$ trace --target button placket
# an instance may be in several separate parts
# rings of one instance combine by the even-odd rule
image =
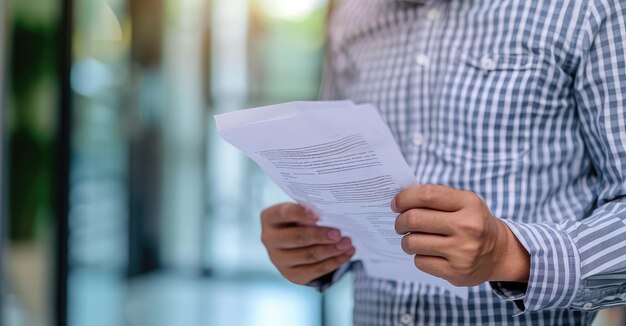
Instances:
[[[442,19],[444,15],[444,8],[439,4],[432,4],[432,7],[426,9],[425,16],[427,20],[431,22],[430,27],[432,30],[434,23]],[[415,57],[415,62],[417,66],[424,67],[430,65],[430,58],[427,51],[418,53]]]
[[[438,48],[437,44],[441,31],[439,27],[440,21],[445,18],[447,4],[439,1],[425,1],[424,6],[414,11],[417,15],[412,21],[410,32],[415,34],[410,34],[408,45],[409,50],[408,54],[413,56],[413,66],[410,72],[411,88],[407,92],[410,105],[418,107],[428,108],[432,99],[430,97],[430,86],[428,72],[433,69],[433,65],[438,64]],[[412,108],[407,115],[407,120],[405,132],[405,137],[403,141],[402,148],[407,150],[408,161],[412,164],[416,162],[420,147],[427,141],[426,137],[419,131],[419,124],[409,122],[413,121],[411,117],[417,109]],[[413,316],[406,317],[411,319],[412,324]]]

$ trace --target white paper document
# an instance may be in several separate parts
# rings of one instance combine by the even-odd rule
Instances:
[[[395,232],[394,225],[397,214],[390,209],[390,202],[397,193],[415,184],[415,177],[403,157],[387,126],[376,109],[370,105],[356,105],[348,101],[326,102],[294,102],[226,113],[215,116],[218,133],[223,139],[239,149],[258,164],[282,190],[299,203],[312,208],[321,215],[319,225],[337,228],[346,236],[351,238],[356,249],[354,260],[362,260],[367,274],[379,278],[409,281],[437,286],[466,300],[468,293],[467,288],[458,288],[441,279],[419,271],[413,264],[413,256],[404,253],[400,245],[402,237]]]

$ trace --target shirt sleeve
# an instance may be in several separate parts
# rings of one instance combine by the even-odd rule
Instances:
[[[580,221],[568,221],[558,224],[534,224],[505,221],[531,256],[530,277],[527,286],[503,282],[491,282],[492,288],[502,299],[515,302],[522,312],[563,307],[590,311],[606,307],[626,304],[626,1],[597,0],[589,9],[587,24],[583,27],[580,45],[582,52],[574,83],[581,132],[594,169],[597,197],[595,208],[588,217]]]
[[[316,289],[320,292],[324,291],[340,280],[347,272],[351,270],[352,266],[352,262],[348,262],[336,270],[328,274],[310,282],[306,285]]]

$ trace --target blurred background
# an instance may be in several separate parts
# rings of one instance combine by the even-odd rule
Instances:
[[[215,136],[213,114],[283,101],[315,99],[318,93],[324,49],[326,19],[333,5],[326,0],[0,0],[0,246],[0,324],[13,326],[66,325],[76,326],[255,325],[351,325],[352,291],[349,276],[323,295],[283,280],[270,263],[260,240],[259,213],[263,207],[289,199],[252,163]],[[596,325],[624,325],[621,309],[602,313]]]

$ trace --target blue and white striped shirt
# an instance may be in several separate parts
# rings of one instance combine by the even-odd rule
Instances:
[[[355,274],[355,298],[354,321],[356,325],[525,324],[568,325],[589,324],[599,308],[626,304],[626,0],[434,0],[419,4],[415,1],[385,0],[343,0],[336,5],[330,22],[327,64],[322,98],[350,100],[375,104],[384,116],[408,163],[413,167],[418,183],[442,184],[476,192],[486,201],[494,215],[504,220],[531,255],[530,279],[527,288],[513,283],[493,283],[471,288],[468,300],[451,297],[437,288],[369,278],[357,262],[349,267]]]

